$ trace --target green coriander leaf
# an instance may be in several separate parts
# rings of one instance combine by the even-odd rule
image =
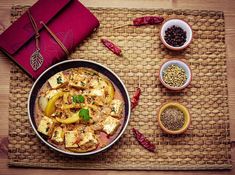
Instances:
[[[79,112],[79,116],[85,121],[89,121],[91,118],[89,114],[89,110],[87,109],[82,108]]]
[[[60,76],[58,77],[57,78],[57,84],[61,84],[62,82],[62,77]]]
[[[75,103],[84,103],[85,99],[82,95],[75,95],[73,96],[72,97],[72,101]]]

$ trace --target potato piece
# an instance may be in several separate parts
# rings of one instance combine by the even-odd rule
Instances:
[[[64,142],[64,132],[62,128],[58,126],[58,127],[55,128],[52,135],[51,140],[57,143],[61,143]]]
[[[113,135],[120,125],[121,124],[119,120],[113,117],[109,116],[103,121],[102,126],[103,124],[103,131],[107,133],[109,135]]]
[[[66,83],[67,83],[67,81],[65,77],[62,72],[59,72],[57,73],[48,80],[49,83],[52,88],[55,89],[60,87]]]
[[[77,148],[78,146],[77,142],[78,138],[78,131],[66,131],[65,134],[65,147],[68,148]]]
[[[123,102],[121,100],[115,99],[113,101],[112,99],[111,106],[111,111],[110,115],[113,116],[120,117],[123,107]]]
[[[53,127],[54,127],[54,123],[52,119],[48,117],[44,116],[41,120],[38,126],[38,131],[44,134],[45,135],[49,136],[52,131]]]

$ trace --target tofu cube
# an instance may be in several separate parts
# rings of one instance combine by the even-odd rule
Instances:
[[[73,74],[70,78],[69,85],[73,87],[84,89],[86,89],[88,84],[88,77],[82,74]]]
[[[66,131],[65,134],[65,147],[68,148],[77,148],[78,146],[77,142],[78,138],[78,131]]]
[[[90,83],[89,83],[92,88],[97,88],[99,86],[99,82],[98,79],[91,79]]]
[[[100,97],[104,96],[105,92],[104,89],[91,89],[89,95],[94,96],[96,96]]]
[[[111,111],[110,115],[113,116],[120,117],[123,107],[123,102],[121,100],[115,99],[113,101],[112,99],[111,106]]]
[[[97,77],[92,79],[91,79],[89,83],[90,86],[94,89],[102,89],[106,87],[107,87],[107,83],[105,82],[103,78]]]
[[[49,136],[53,129],[54,125],[54,123],[52,119],[46,116],[43,116],[43,117],[40,122],[38,126],[38,131],[45,135]]]
[[[98,144],[98,142],[93,133],[91,132],[85,132],[83,135],[82,139],[79,143],[80,148],[81,147],[85,146],[86,147],[92,147]]]
[[[64,142],[64,132],[62,128],[60,127],[56,127],[53,132],[51,139],[51,140],[55,142],[60,143]]]
[[[68,82],[67,81],[63,73],[61,72],[59,72],[57,73],[48,80],[49,83],[52,88],[55,89],[60,87],[64,84]]]
[[[105,92],[104,89],[90,89],[92,90],[87,90],[83,91],[83,95],[88,96],[88,97],[90,101],[90,103],[91,103],[102,106],[104,105],[104,101],[105,97],[104,96]]]
[[[109,135],[113,135],[120,125],[121,124],[119,120],[113,117],[109,116],[103,121],[102,125],[103,127],[103,131],[107,133]]]
[[[81,80],[83,81],[70,82],[69,85],[77,88],[86,89],[87,87],[87,81],[85,80]]]

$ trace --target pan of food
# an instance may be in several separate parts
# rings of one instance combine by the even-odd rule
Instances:
[[[96,62],[85,60],[67,60],[56,64],[45,71],[34,83],[30,92],[28,102],[28,113],[30,122],[32,127],[39,139],[51,148],[57,151],[70,155],[91,155],[105,150],[115,143],[122,135],[127,127],[130,116],[130,101],[127,89],[119,77],[112,71],[108,68]]]

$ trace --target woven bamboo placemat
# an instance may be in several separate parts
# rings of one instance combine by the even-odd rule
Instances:
[[[108,151],[93,156],[78,158],[66,156],[51,150],[38,139],[31,128],[28,121],[26,105],[28,94],[33,82],[20,70],[14,64],[11,69],[9,119],[9,166],[61,168],[88,169],[98,169],[165,170],[188,170],[211,169],[231,169],[231,161],[230,132],[229,126],[227,85],[224,17],[223,12],[217,11],[179,10],[120,9],[112,8],[93,8],[91,9],[101,22],[100,28],[81,44],[71,56],[72,59],[79,58],[94,60],[107,66],[116,72],[122,79],[132,95],[138,84],[138,72],[141,76],[141,87],[143,91],[139,105],[132,114],[129,125],[122,138]],[[166,18],[175,17],[184,19],[192,26],[194,33],[194,38],[189,48],[181,52],[173,52],[166,49],[161,42],[159,36],[160,26],[126,27],[115,30],[112,27],[127,23],[136,17],[145,15],[161,15]],[[156,121],[157,110],[160,105],[169,100],[175,100],[181,102],[190,109],[192,123],[186,133],[178,136],[172,136],[162,133]],[[193,81],[189,87],[179,93],[171,93],[161,85],[156,75],[162,62],[171,58],[179,58],[189,63],[193,72]],[[132,126],[137,128],[149,138],[157,147],[157,153],[151,153],[142,148],[134,138],[131,131]],[[105,48],[100,42],[101,37],[107,38],[118,44],[123,50],[123,58],[117,57]],[[12,10],[12,20],[16,20],[28,7],[15,6]]]

